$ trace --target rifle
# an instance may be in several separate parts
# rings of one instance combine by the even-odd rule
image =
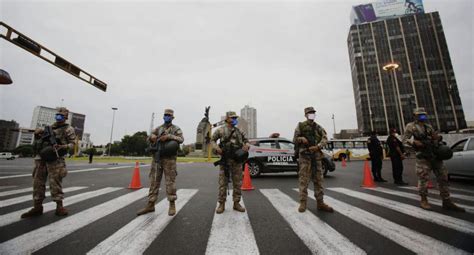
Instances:
[[[53,151],[54,150],[57,157],[58,159],[59,157],[58,150],[56,149],[57,141],[55,135],[51,126],[45,126],[42,137],[41,138],[42,140],[47,142],[49,145],[53,147]]]
[[[309,148],[313,146],[316,146],[316,139],[314,135],[313,135],[309,137],[302,136],[304,137],[308,140],[308,144],[307,144],[303,147],[306,148],[306,152],[304,153],[303,154],[310,157],[311,161],[311,177],[313,180],[316,175],[317,177],[317,161],[315,153],[310,151]],[[314,134],[316,132],[315,125],[312,125],[312,134]]]
[[[229,193],[231,178],[231,171],[228,164],[228,153],[224,150],[223,146],[224,147],[222,143],[220,143],[219,146],[223,151],[223,152],[219,161],[214,162],[214,166],[223,166],[224,170],[224,172],[227,182],[227,193],[228,195],[231,193]]]

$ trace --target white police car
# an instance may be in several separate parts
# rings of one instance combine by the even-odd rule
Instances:
[[[288,139],[276,137],[277,138],[261,138],[249,139],[250,144],[249,155],[247,162],[249,166],[249,172],[252,177],[256,177],[263,173],[288,172],[292,171],[297,172],[298,170],[298,162],[294,155],[294,143]],[[331,172],[335,170],[335,165],[331,156],[324,152],[325,157],[322,161],[323,169],[323,175],[326,176],[328,172]]]

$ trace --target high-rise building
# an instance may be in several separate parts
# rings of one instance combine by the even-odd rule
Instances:
[[[378,19],[374,16],[371,22],[364,22],[363,14],[351,26],[347,40],[349,52],[359,132],[366,134],[373,130],[380,134],[387,134],[390,127],[394,127],[403,132],[407,123],[413,120],[413,109],[417,107],[424,107],[429,115],[429,122],[437,129],[444,132],[466,128],[466,122],[453,68],[441,20],[438,12],[423,13],[421,5],[417,14],[391,16]]]
[[[23,145],[29,145],[33,144],[34,138],[34,129],[23,128],[19,128],[13,131],[16,132],[17,139],[16,142],[16,147]]]
[[[31,124],[31,128],[34,129],[38,128],[42,128],[46,126],[51,125],[55,122],[55,115],[57,112],[57,108],[53,108],[42,106],[38,106],[34,108]],[[66,123],[70,124],[75,130],[77,138],[81,140],[84,130],[85,119],[86,115],[78,113],[75,113],[70,111]]]
[[[241,113],[240,118],[244,119],[247,122],[248,126],[248,134],[247,132],[248,138],[256,138],[257,136],[257,113],[256,109],[247,105],[245,107],[241,109]]]
[[[15,149],[17,140],[18,138],[18,134],[19,133],[14,130],[18,130],[19,126],[19,124],[13,120],[9,121],[5,120],[0,120],[0,151],[11,150]]]

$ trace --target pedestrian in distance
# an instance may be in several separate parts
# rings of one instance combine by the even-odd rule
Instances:
[[[387,139],[386,143],[389,149],[388,152],[392,165],[392,171],[394,183],[402,186],[409,184],[403,181],[403,161],[406,157],[405,156],[404,147],[402,143],[396,135],[398,131],[394,128],[391,128],[389,132],[390,134]]]
[[[416,171],[418,178],[418,186],[421,199],[420,206],[426,210],[432,209],[428,202],[428,187],[429,177],[431,173],[435,174],[442,200],[442,207],[445,209],[461,212],[465,212],[465,209],[460,207],[453,203],[450,197],[448,178],[448,171],[443,162],[444,154],[448,154],[453,151],[441,150],[442,146],[442,137],[434,129],[431,125],[427,123],[429,119],[425,108],[421,107],[414,110],[414,121],[407,124],[403,137],[402,142],[405,146],[412,148],[416,151]]]
[[[150,143],[150,150],[153,154],[150,172],[149,176],[150,180],[150,185],[147,206],[136,213],[138,216],[155,211],[155,204],[157,200],[161,181],[164,173],[165,176],[167,198],[169,202],[169,208],[168,215],[172,216],[176,214],[176,208],[175,201],[177,200],[176,189],[177,164],[176,166],[177,153],[179,146],[184,140],[183,133],[180,128],[172,123],[174,116],[174,111],[171,109],[165,109],[163,118],[164,122],[163,124],[153,130],[151,134],[148,138],[148,142]]]
[[[93,158],[94,154],[91,148],[89,155],[89,163],[90,165],[93,161]]]
[[[368,149],[371,162],[373,178],[375,182],[387,182],[386,180],[382,178],[381,169],[382,171],[382,162],[384,155],[382,146],[380,140],[379,140],[375,131],[372,131],[370,136],[367,142]]]
[[[64,157],[70,149],[74,148],[76,136],[73,127],[66,123],[69,114],[69,110],[63,107],[59,107],[55,117],[55,122],[52,126],[48,126],[43,129],[36,129],[35,134],[34,146],[35,156],[34,160],[35,166],[33,172],[33,203],[34,207],[27,212],[21,215],[21,218],[27,218],[42,215],[43,211],[42,203],[45,198],[46,182],[48,178],[50,189],[52,199],[56,204],[56,208],[55,215],[62,216],[68,215],[68,211],[63,205],[64,194],[62,188],[62,179],[66,177],[67,173],[66,165]]]
[[[216,210],[217,215],[223,213],[225,209],[225,206],[227,189],[230,179],[232,180],[233,190],[233,209],[239,212],[245,212],[245,208],[240,205],[241,195],[242,177],[243,163],[245,160],[245,153],[248,158],[248,152],[250,145],[248,140],[246,134],[237,127],[238,123],[238,117],[235,112],[229,110],[226,114],[225,124],[214,132],[211,139],[212,144],[214,151],[222,158],[218,161],[219,169],[219,177],[218,206]]]
[[[299,169],[298,173],[299,191],[299,198],[300,202],[298,210],[301,213],[306,211],[307,207],[307,200],[308,194],[307,190],[310,180],[314,183],[314,193],[317,203],[317,209],[321,211],[330,212],[334,211],[332,207],[324,203],[323,179],[322,168],[322,160],[324,157],[322,150],[327,143],[327,134],[323,127],[315,122],[316,112],[313,107],[307,107],[303,110],[307,121],[299,122],[295,130],[293,140],[296,146],[295,152],[298,156],[298,161]]]

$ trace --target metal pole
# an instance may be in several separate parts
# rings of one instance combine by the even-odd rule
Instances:
[[[401,120],[400,109],[398,100],[399,101],[395,83],[395,77],[396,73],[395,72],[396,68],[392,68],[392,73],[391,77],[392,85],[394,91],[395,103],[397,116],[398,128],[397,128],[400,132],[403,128],[402,127]]]
[[[113,116],[111,130],[110,138],[109,147],[108,155],[109,157],[111,156],[110,153],[112,144],[112,140],[113,130],[114,125],[115,111],[119,109],[117,108],[112,107],[113,112]]]
[[[333,138],[335,138],[336,132],[335,116],[334,113],[333,115],[332,113],[333,125],[333,131],[334,129],[333,134]]]

